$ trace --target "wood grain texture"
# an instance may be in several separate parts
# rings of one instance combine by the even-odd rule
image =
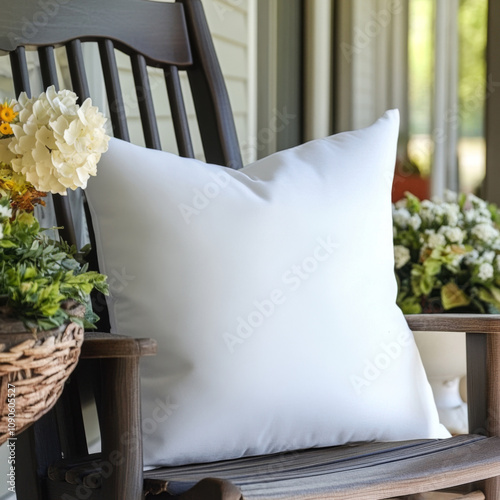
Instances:
[[[488,435],[488,417],[487,394],[488,368],[487,365],[487,334],[472,334],[466,333],[466,340],[467,378],[468,420],[469,432],[475,434]],[[446,354],[442,353],[444,358]]]
[[[164,3],[142,0],[69,0],[49,2],[26,0],[15,2],[1,0],[2,13],[0,24],[0,51],[10,52],[19,46],[34,47],[43,45],[54,46],[61,46],[72,40],[93,41],[103,38],[114,40],[117,47],[127,53],[141,53],[146,57],[149,63],[154,65],[173,64],[183,66],[191,64],[191,55],[182,5],[172,3]],[[131,22],[137,29],[130,30]]]
[[[116,47],[110,39],[99,40],[99,50],[109,108],[109,112],[112,124],[114,136],[125,141],[130,141],[129,133],[124,101],[121,88],[119,73],[114,49]],[[95,242],[91,242],[93,246]]]
[[[17,97],[23,91],[27,92],[28,97],[31,97],[31,92],[25,50],[22,46],[9,53],[13,77],[14,89]]]
[[[95,332],[85,332],[85,340],[82,346],[81,359],[94,359],[115,358],[138,357],[155,355],[157,350],[157,344],[155,340],[151,339],[134,339],[127,337],[107,333]]]
[[[487,341],[487,351],[488,381],[487,394],[488,400],[487,417],[487,430],[490,436],[500,436],[500,338],[495,335],[489,335]],[[500,477],[495,477],[485,481],[485,494],[487,500],[495,500],[500,499]]]
[[[289,500],[320,499],[361,499],[372,500],[421,493],[455,486],[497,474],[500,469],[499,453],[500,439],[475,436],[457,436],[447,440],[429,440],[392,443],[361,443],[357,445],[299,451],[271,456],[252,457],[209,464],[190,465],[156,470],[144,473],[147,478],[168,479],[167,492],[176,495],[190,489],[193,483],[205,477],[216,477],[230,482],[240,489],[245,500],[270,500],[285,499]]]
[[[102,411],[100,418],[102,441],[102,452],[103,468],[107,467],[106,473],[102,473],[102,495],[104,499],[140,500],[142,496],[143,482],[143,464],[141,428],[141,411],[139,387],[139,357],[134,357],[102,360],[103,374],[103,392]]]
[[[135,54],[131,56],[132,69],[136,90],[137,100],[140,113],[142,126],[146,148],[161,150],[161,145],[157,122],[150,85],[146,61],[143,55]]]
[[[66,47],[68,63],[73,89],[73,91],[78,95],[78,104],[82,104],[90,95],[87,77],[84,62],[82,50],[81,41],[77,39],[70,42]]]
[[[414,315],[405,315],[406,319],[411,330],[416,331],[434,331],[480,333],[500,333],[500,315],[478,314],[418,314]]]
[[[243,166],[229,98],[212,39],[205,16],[201,0],[176,0],[184,6],[186,13],[187,21],[193,56],[193,65],[187,68],[187,72],[195,105],[206,161],[236,169]]]
[[[191,158],[195,157],[188,121],[178,70],[174,65],[164,70],[166,84],[176,139],[178,147],[179,155],[183,157]]]

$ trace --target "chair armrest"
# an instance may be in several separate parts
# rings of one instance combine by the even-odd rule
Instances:
[[[500,436],[500,315],[478,314],[419,314],[415,315],[407,315],[406,319],[411,330],[418,331],[436,331],[465,332],[467,348],[467,372],[469,431],[473,433],[484,434],[492,436]]]
[[[109,333],[95,332],[86,332],[84,341],[81,350],[80,359],[118,358],[152,356],[156,354],[157,350],[157,343],[154,339],[142,338],[136,339],[124,336]]]
[[[500,315],[480,314],[417,314],[413,315],[405,315],[406,319],[411,330],[416,331],[445,331],[456,332],[479,333],[496,333],[500,334]]]
[[[150,356],[156,354],[157,346],[155,340],[147,338],[137,339],[109,333],[87,332],[82,346],[80,359],[100,359],[102,397],[100,403],[99,419],[102,443],[101,457],[104,463],[114,464],[109,474],[103,475],[101,488],[102,498],[141,498],[143,485],[143,467],[139,363],[142,356]]]

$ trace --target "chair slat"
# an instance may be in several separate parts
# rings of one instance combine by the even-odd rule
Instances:
[[[80,40],[72,40],[66,47],[69,69],[74,92],[78,95],[80,104],[90,96],[90,92],[85,68]]]
[[[31,91],[25,51],[25,47],[21,46],[10,53],[10,57],[15,93],[17,98],[23,91],[27,93],[28,97],[31,97]]]
[[[60,238],[72,245],[78,246],[73,220],[71,213],[71,209],[68,197],[55,194],[53,198],[54,209],[58,226],[59,226],[58,233]]]
[[[409,491],[416,493],[455,486],[462,481],[466,483],[479,477],[488,477],[500,473],[500,463],[497,456],[500,451],[500,437],[486,438],[482,436],[464,435],[442,440],[417,440],[402,442],[384,443],[376,442],[331,448],[321,448],[218,462],[156,469],[145,473],[146,478],[167,479],[167,492],[173,496],[188,492],[196,482],[208,477],[226,480],[238,487],[246,500],[315,500],[321,498],[344,500],[370,500],[407,495]],[[204,498],[202,489],[200,498]]]
[[[161,144],[151,90],[146,61],[143,55],[138,54],[131,56],[132,70],[134,78],[142,125],[146,147],[161,150]]]
[[[204,13],[202,1],[178,0],[184,7],[192,42],[193,64],[187,71],[199,124],[205,156],[208,162],[227,166],[234,169],[242,168],[242,160],[230,103],[222,72],[218,62],[211,34]]]
[[[56,65],[55,61],[54,48],[51,46],[45,46],[38,49],[41,73],[42,73],[42,81],[45,89],[53,84],[57,90],[59,90],[59,86]]]
[[[114,136],[123,140],[130,141],[130,138],[127,123],[125,110],[119,78],[119,74],[115,55],[113,42],[110,40],[103,40],[99,42],[99,49],[107,93],[110,115],[113,128]]]
[[[77,245],[76,235],[72,217],[70,204],[68,198],[60,195],[53,195],[54,209],[58,226],[59,226],[58,232],[60,237],[72,245]],[[59,85],[55,60],[54,49],[52,46],[38,47],[38,52],[42,76],[42,80],[44,88],[54,85],[57,91],[59,89]]]
[[[194,158],[194,151],[182,91],[177,66],[172,66],[164,70],[164,71],[172,118],[178,147],[179,155],[185,157]]]

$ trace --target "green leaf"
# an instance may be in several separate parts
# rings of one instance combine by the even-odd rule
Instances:
[[[496,287],[492,286],[488,288],[490,292],[495,301],[500,304],[500,289]]]
[[[5,238],[0,240],[0,247],[5,248],[13,248],[17,247],[16,243],[8,239]]]
[[[420,200],[416,196],[409,192],[406,192],[405,195],[407,202],[406,208],[412,213],[419,213],[421,208],[421,205]]]
[[[442,265],[440,261],[432,258],[430,258],[425,261],[423,265],[424,267],[425,274],[429,276],[434,276],[438,274],[441,270]]]
[[[399,302],[398,304],[404,314],[418,314],[422,312],[422,308],[419,302],[416,297],[408,297]]]
[[[429,295],[433,289],[436,281],[434,277],[428,275],[424,275],[421,280],[420,284],[420,288],[422,292],[422,294],[427,295]]]
[[[443,306],[445,310],[451,309],[453,308],[466,306],[470,304],[470,298],[465,294],[463,290],[459,288],[457,284],[453,282],[445,284],[441,289],[441,299]]]

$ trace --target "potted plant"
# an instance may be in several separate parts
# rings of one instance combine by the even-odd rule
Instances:
[[[4,441],[50,409],[61,392],[65,381],[76,364],[83,339],[83,328],[91,326],[97,318],[90,307],[90,293],[95,289],[107,294],[106,277],[88,269],[82,258],[84,254],[61,240],[52,240],[40,226],[33,212],[36,205],[44,205],[43,198],[49,193],[65,195],[67,189],[85,188],[89,177],[96,174],[96,167],[102,153],[106,151],[109,138],[104,131],[105,118],[88,99],[79,107],[76,94],[67,90],[57,91],[51,87],[38,97],[29,99],[23,92],[18,101],[0,104],[0,345],[0,375],[2,379],[0,391],[0,442]]]
[[[398,283],[397,301],[404,313],[498,313],[500,309],[500,236],[499,225],[500,217],[497,207],[471,194],[465,195],[447,191],[442,199],[422,200],[407,192],[405,198],[393,204],[395,272]],[[459,393],[459,382],[464,380],[466,370],[465,339],[442,332],[423,333],[417,331],[415,335],[442,420],[452,431],[461,432],[466,431],[467,425],[466,407]]]
[[[443,200],[421,200],[409,193],[401,200],[393,205],[395,268],[399,288],[397,301],[404,313],[461,312],[497,313],[500,309],[500,233],[498,225],[500,218],[497,207],[471,194],[467,195],[447,191]]]

